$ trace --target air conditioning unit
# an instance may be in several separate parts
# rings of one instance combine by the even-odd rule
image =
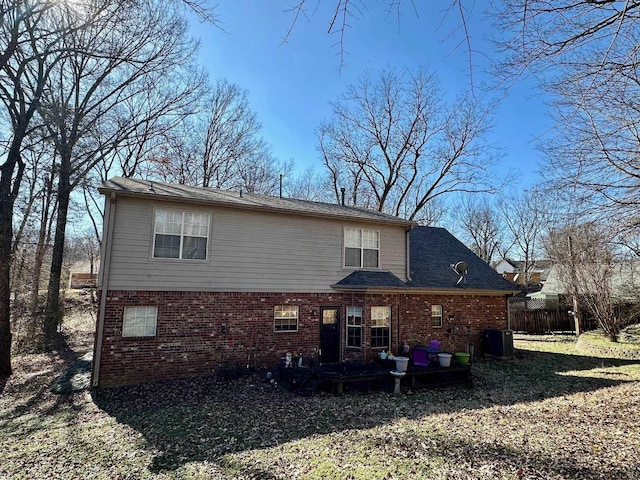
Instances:
[[[510,357],[514,356],[513,335],[513,330],[485,329],[483,337],[483,352],[486,354],[502,357]]]

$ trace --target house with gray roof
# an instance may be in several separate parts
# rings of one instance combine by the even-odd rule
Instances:
[[[640,261],[629,261],[616,263],[607,267],[601,271],[608,271],[609,287],[614,303],[636,302],[638,298],[638,291],[640,291]],[[533,298],[543,298],[550,299],[571,295],[571,290],[570,285],[567,279],[568,273],[568,266],[564,265],[554,265],[550,270],[547,281],[540,292],[536,296],[532,295]],[[577,275],[587,275],[594,271],[593,265],[587,265],[586,269],[579,265],[576,268]]]
[[[507,300],[515,288],[444,229],[418,226],[413,222],[376,211],[342,205],[115,177],[98,187],[106,200],[99,278],[100,302],[94,355],[93,386],[104,387],[186,376],[208,375],[228,366],[272,366],[291,351],[327,364],[345,361],[370,362],[383,351],[398,352],[403,344],[414,346],[438,340],[446,351],[464,351],[481,344],[485,328],[507,328]]]
[[[546,281],[550,271],[552,264],[550,260],[534,260],[527,265],[525,261],[519,260],[515,260],[508,258],[503,258],[495,265],[495,270],[507,280],[518,285],[526,286],[527,284],[532,285],[543,285]]]

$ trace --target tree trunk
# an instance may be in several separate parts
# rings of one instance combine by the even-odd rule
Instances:
[[[576,262],[574,255],[573,241],[570,234],[567,239],[568,243],[569,256],[570,260],[570,276],[571,290],[573,305],[573,313],[576,337],[578,337],[582,334],[581,327],[581,320],[580,309],[577,285]]]
[[[6,162],[0,168],[0,375],[12,375],[11,356],[11,344],[12,340],[10,307],[11,301],[11,280],[10,276],[12,243],[13,239],[13,210],[15,197],[24,169],[20,156],[19,137],[16,133],[12,147],[8,153]],[[15,167],[18,166],[17,174],[14,179]]]
[[[32,339],[35,335],[37,330],[36,326],[39,315],[39,296],[42,267],[46,250],[44,230],[46,229],[46,225],[42,224],[40,228],[39,238],[35,256],[33,273],[30,296],[30,308],[31,320],[28,325],[27,335]]]
[[[60,290],[64,251],[65,236],[69,204],[71,191],[70,180],[70,159],[62,157],[58,180],[58,210],[52,255],[51,266],[48,288],[44,325],[45,342],[49,347],[55,337],[63,315],[63,311],[60,304]]]
[[[51,235],[50,228],[50,220],[54,213],[49,214],[52,202],[52,195],[54,174],[52,173],[47,177],[46,186],[42,201],[42,212],[40,218],[40,227],[34,263],[33,278],[32,278],[30,303],[31,321],[29,325],[28,335],[32,338],[36,333],[36,323],[39,317],[39,294],[42,271],[42,267],[48,247],[47,245]]]
[[[11,293],[10,288],[10,257],[12,234],[12,220],[13,202],[10,196],[2,188],[0,191],[0,375],[11,375],[12,371],[11,362],[11,343],[12,339],[10,319],[10,297]],[[3,180],[5,175],[3,170]],[[5,182],[1,182],[3,187]]]

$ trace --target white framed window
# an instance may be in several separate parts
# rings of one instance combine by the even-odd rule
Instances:
[[[207,249],[209,237],[210,215],[205,213],[200,213],[157,209],[155,212],[153,258],[166,258],[200,260],[207,260]]]
[[[443,327],[443,305],[431,305],[431,325],[434,327]]]
[[[390,346],[391,308],[390,306],[371,306],[371,348],[384,348],[388,350]]]
[[[298,306],[286,305],[274,306],[274,332],[298,332]]]
[[[347,347],[358,348],[362,348],[362,324],[363,308],[360,306],[349,306],[347,309],[346,333],[347,341]]]
[[[380,236],[380,232],[372,230],[349,228],[344,228],[344,267],[369,268],[379,268]]]
[[[124,308],[123,326],[122,335],[125,337],[151,337],[156,335],[157,317],[157,306],[128,306]]]

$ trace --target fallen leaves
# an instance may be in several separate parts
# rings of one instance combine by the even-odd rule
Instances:
[[[221,384],[213,378],[186,379],[102,391],[92,397],[85,392],[59,396],[48,391],[48,385],[74,360],[50,355],[30,355],[17,358],[15,375],[6,380],[0,403],[0,478],[126,478],[362,479],[425,478],[513,480],[615,478],[619,480],[640,479],[640,367],[637,363],[576,355],[570,342],[517,342],[518,358],[507,361],[480,361],[473,364],[474,388],[461,387],[414,391],[412,395],[395,396],[384,392],[352,393],[339,397],[327,393],[302,398],[273,388],[261,376],[247,376]]]

